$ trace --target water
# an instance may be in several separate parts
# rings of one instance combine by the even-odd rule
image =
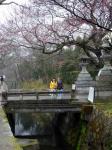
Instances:
[[[45,146],[41,146],[40,149],[41,150],[63,150],[63,149],[56,147]]]
[[[78,120],[80,120],[80,115],[78,115],[70,113],[16,113],[14,116],[14,123],[12,123],[14,129],[12,130],[17,139],[18,138],[20,139],[18,140],[20,144],[23,148],[25,150],[72,150],[71,146],[67,148],[68,145],[66,145],[65,139],[64,139],[68,132],[69,133],[75,133],[76,135],[78,128]],[[75,124],[76,128],[75,131],[71,132],[71,130],[74,126]],[[34,142],[31,142],[31,140],[34,140]],[[16,125],[13,125],[14,124]]]
[[[47,114],[41,113],[16,113],[15,116],[15,135],[18,136],[41,136],[45,135],[43,136],[50,135],[48,136],[52,135],[53,130],[52,126],[53,114],[45,113]]]
[[[59,150],[59,148],[56,148],[56,141],[54,133],[53,124],[53,122],[55,114],[43,113],[16,113],[15,116],[15,136],[20,138],[24,138],[23,140],[19,141],[21,145],[22,142],[23,144],[23,148],[26,143],[25,140],[25,138],[29,138],[33,139],[33,138],[37,139],[38,142],[39,140],[39,144],[40,150]],[[28,148],[24,148],[24,150],[29,150]],[[38,148],[36,149],[35,147],[35,150],[38,150]],[[30,139],[29,142],[30,144]],[[34,148],[32,149],[34,150]],[[28,143],[28,140],[27,141]]]

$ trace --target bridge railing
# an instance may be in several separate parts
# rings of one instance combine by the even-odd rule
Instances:
[[[48,100],[53,99],[51,100],[66,99],[73,99],[73,92],[72,90],[70,91],[64,91],[60,93],[60,91],[53,92],[47,91],[9,91],[7,94],[7,100]],[[63,94],[61,96],[61,98],[59,98],[59,94]]]

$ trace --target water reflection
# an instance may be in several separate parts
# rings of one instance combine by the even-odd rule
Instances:
[[[39,143],[40,150],[59,150],[59,148],[56,148],[55,138],[54,133],[53,126],[53,122],[55,115],[54,113],[16,113],[15,116],[15,136],[18,137],[34,138],[35,137]],[[23,146],[24,148],[24,150],[30,149],[28,148]],[[32,145],[32,149],[34,150],[33,146]],[[22,142],[24,143],[24,138]],[[38,150],[38,148],[34,149],[37,150]]]
[[[53,120],[54,114],[44,113],[16,113],[15,116],[15,135],[18,136],[39,136],[52,135],[53,130],[52,126],[52,122]]]
[[[77,139],[78,133],[79,135],[79,129],[78,131],[80,120],[80,114],[72,113],[16,113],[15,116],[15,136],[21,138],[35,138],[39,143],[40,150],[70,150],[74,149],[75,143]],[[37,150],[39,149],[34,149]],[[25,150],[27,150],[26,148]],[[32,150],[31,148],[30,150]]]

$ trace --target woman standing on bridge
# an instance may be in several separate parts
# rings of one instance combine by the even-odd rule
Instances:
[[[56,92],[57,86],[57,82],[54,78],[52,81],[51,79],[50,86],[50,91],[53,92]],[[56,94],[54,94],[52,93],[51,96],[51,98],[55,98]]]

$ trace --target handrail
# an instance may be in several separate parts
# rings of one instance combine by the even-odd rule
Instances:
[[[58,94],[61,92],[59,91],[52,91],[54,92],[48,91],[38,91],[40,92],[36,91],[11,91],[7,92],[8,97],[9,96],[16,95],[29,95],[33,94],[31,95],[38,93],[39,95],[46,94]],[[72,92],[70,91],[64,91],[61,93],[66,94],[68,94]]]
[[[42,96],[42,100],[45,99],[43,100],[48,99],[49,99],[51,95],[52,94],[58,96],[56,95],[61,93],[59,92],[61,91],[53,91],[55,92],[51,91],[53,92],[49,91],[8,91],[7,94],[7,100],[9,96],[10,97],[19,97],[19,100],[23,100],[23,97],[27,96],[31,97],[29,96],[35,96],[36,97],[36,101],[37,100],[41,99],[41,95]],[[72,99],[73,99],[72,92],[74,91],[65,91],[61,92],[63,95],[69,94]],[[56,99],[58,98],[53,98]],[[66,98],[61,98],[64,99]],[[46,97],[47,96],[49,97]],[[45,97],[47,98],[44,98]]]

